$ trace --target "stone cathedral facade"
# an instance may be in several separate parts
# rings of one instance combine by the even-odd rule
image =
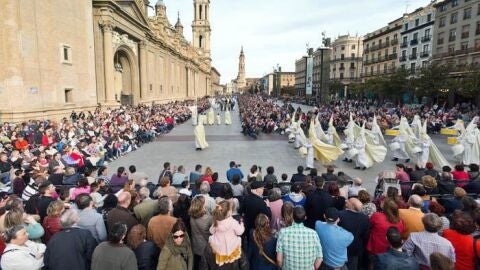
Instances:
[[[134,105],[144,103],[160,103],[175,100],[192,99],[212,94],[210,35],[210,0],[193,0],[194,19],[192,23],[193,41],[189,42],[184,38],[183,27],[179,17],[175,25],[171,25],[166,14],[166,7],[162,0],[152,3],[147,0],[57,0],[42,1],[34,0],[0,1],[0,20],[1,24],[0,39],[0,115],[0,121],[20,121],[26,119],[36,119],[57,118],[66,115],[73,110],[92,110],[99,105],[104,106]],[[149,5],[154,3],[155,15],[148,16]]]

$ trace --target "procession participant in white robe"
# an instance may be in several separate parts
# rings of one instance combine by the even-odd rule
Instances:
[[[225,124],[227,125],[231,125],[232,123],[230,111],[229,112],[228,107],[225,112]]]
[[[422,138],[413,138],[415,152],[414,154],[415,164],[420,168],[425,168],[426,164],[428,161],[430,144],[430,140],[424,137],[420,137]]]
[[[221,125],[222,124],[221,117],[220,113],[217,113],[217,118],[216,116],[217,120],[217,125]]]
[[[214,125],[215,121],[215,115],[213,107],[210,107],[210,108],[207,114],[208,124],[210,125]]]
[[[202,115],[201,115],[197,126],[195,126],[194,131],[195,141],[196,149],[197,151],[202,150],[208,147],[209,146],[206,140],[205,130],[204,128],[203,121],[206,116]]]
[[[376,138],[374,139],[376,143],[377,144],[381,144],[385,146],[387,146],[386,142],[383,136],[383,134],[379,125],[378,124],[376,115],[374,115],[374,118],[373,118],[371,130],[374,135],[375,133]]]
[[[393,157],[392,161],[397,161],[403,159],[408,163],[410,160],[410,158],[406,150],[406,146],[407,136],[404,131],[400,131],[400,134],[395,137],[392,141],[392,143],[390,146],[393,151]]]
[[[345,158],[342,160],[345,162],[352,162],[355,157],[357,153],[354,147],[354,142],[355,142],[353,134],[353,130],[349,129],[345,129],[347,130],[344,130],[345,137],[344,144],[342,148],[343,151],[345,151]]]
[[[341,143],[341,140],[339,136],[333,123],[333,116],[332,114],[329,120],[327,133],[329,134],[327,135],[331,135],[332,139],[328,138],[330,142],[328,143],[335,146],[340,147]]]
[[[467,127],[465,132],[460,139],[460,143],[464,146],[463,158],[462,160],[464,165],[475,164],[480,164],[480,132],[477,127],[477,123],[479,119],[478,115],[477,117],[474,117]]]
[[[305,142],[304,146],[307,150],[306,161],[306,170],[309,170],[314,168],[314,155],[313,146],[311,142],[307,138],[306,144]]]
[[[354,147],[357,153],[355,157],[354,158],[356,166],[354,169],[360,169],[365,170],[368,166],[370,168],[367,154],[365,150],[366,144],[364,136],[360,136],[356,138],[354,145]]]
[[[299,149],[302,145],[301,143],[302,139],[301,133],[304,131],[302,131],[300,126],[298,126],[295,130],[294,132],[295,136],[295,140],[294,145],[295,149]]]
[[[391,150],[394,152],[392,161],[397,161],[401,159],[404,159],[407,164],[410,160],[410,157],[407,150],[407,144],[409,143],[413,145],[412,141],[411,143],[412,138],[408,136],[413,135],[413,130],[412,132],[406,120],[406,118],[402,117],[399,127],[399,135],[398,135],[393,139],[391,144],[390,145]]]
[[[190,106],[189,108],[192,114],[192,125],[197,125],[198,119],[198,114],[197,107],[195,104],[194,106]]]

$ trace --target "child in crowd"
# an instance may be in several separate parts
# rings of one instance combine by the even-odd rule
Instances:
[[[215,256],[215,261],[218,266],[232,263],[240,259],[242,251],[241,246],[241,236],[245,230],[243,222],[235,220],[232,216],[232,209],[229,201],[225,200],[218,203],[213,213],[213,224],[210,230],[211,235],[209,238],[209,243]]]

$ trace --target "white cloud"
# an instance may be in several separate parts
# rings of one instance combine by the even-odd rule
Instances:
[[[211,44],[213,64],[222,75],[222,83],[227,82],[236,77],[238,68],[238,58],[241,45],[245,47],[247,77],[258,77],[272,71],[273,66],[279,63],[284,71],[294,71],[295,59],[301,57],[305,52],[307,42],[312,47],[319,47],[321,39],[321,32],[325,31],[329,37],[333,38],[341,34],[362,35],[380,28],[399,17],[406,11],[406,1],[396,0],[340,0],[336,1],[318,0],[211,0],[210,9],[210,21],[212,29],[212,37]],[[181,21],[185,28],[183,33],[187,39],[191,41],[191,23],[193,19],[193,0],[164,0],[167,7],[167,13],[171,23],[175,24],[177,17],[177,11],[180,11]],[[419,7],[427,5],[431,0],[409,0],[409,12]],[[155,6],[156,0],[151,0],[151,5]]]

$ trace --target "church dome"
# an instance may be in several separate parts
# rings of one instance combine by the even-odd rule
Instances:
[[[158,0],[155,5],[157,7],[161,6],[164,7],[165,7],[165,5],[163,1],[164,0]]]

